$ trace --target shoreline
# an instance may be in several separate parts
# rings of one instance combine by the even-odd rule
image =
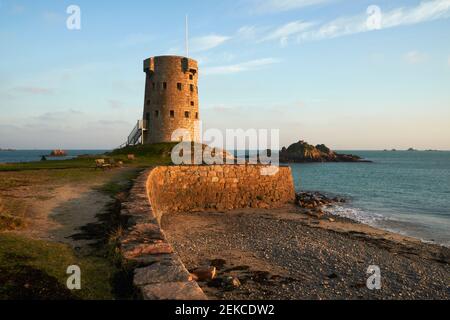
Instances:
[[[307,214],[298,206],[291,205],[278,209],[249,209],[226,212],[207,212],[172,214],[163,217],[162,227],[171,243],[189,270],[216,264],[219,280],[198,283],[210,299],[386,299],[450,299],[447,284],[450,273],[450,249],[440,245],[424,243],[417,239],[372,227],[352,220],[325,213],[320,217],[313,217]],[[383,288],[379,291],[368,290],[365,284],[367,279],[366,270],[371,265],[379,265],[383,276]],[[226,277],[236,277],[242,285],[232,289],[221,285]]]
[[[348,220],[349,222],[359,224],[365,225],[372,228],[391,233],[418,241],[422,243],[444,247],[450,249],[450,244],[445,243],[437,241],[432,239],[430,240],[419,237],[411,234],[406,230],[398,228],[393,227],[389,227],[386,223],[386,221],[394,221],[400,223],[402,222],[397,220],[392,220],[388,217],[381,215],[385,225],[380,221],[374,220],[374,222],[370,222],[366,219],[355,217],[349,217],[341,214],[335,210],[337,206],[333,206],[324,210],[330,216]],[[350,205],[346,204],[339,207],[345,211],[349,210],[350,211],[359,210]]]
[[[387,224],[384,227],[380,221],[391,221],[391,223],[395,221],[386,216],[380,215],[384,220],[370,222],[368,217],[365,218],[357,216],[358,208],[352,206],[350,199],[331,193],[324,193],[317,191],[303,191],[296,193],[296,203],[302,208],[302,212],[314,217],[319,218],[326,213],[332,217],[337,217],[349,220],[347,221],[362,224],[377,229],[389,232],[420,241],[427,244],[432,244],[450,248],[450,244],[443,243],[432,239],[428,240],[408,234],[408,232],[401,229],[389,228]],[[354,214],[353,216],[349,216],[349,212]],[[401,220],[397,222],[401,224]]]

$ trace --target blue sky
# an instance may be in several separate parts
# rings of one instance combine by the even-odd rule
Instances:
[[[205,128],[280,128],[281,146],[303,139],[315,144],[324,143],[335,149],[433,148],[450,150],[450,0],[367,1],[363,0],[246,0],[224,1],[214,0],[170,1],[0,1],[0,147],[29,148],[114,148],[122,143],[142,113],[145,75],[142,71],[142,60],[153,55],[184,54],[184,17],[188,13],[190,22],[190,56],[200,62],[200,109]],[[67,7],[73,3],[81,8],[81,30],[66,29]],[[381,9],[380,30],[367,29],[367,7],[374,4]]]

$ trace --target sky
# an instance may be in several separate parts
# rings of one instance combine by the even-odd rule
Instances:
[[[35,149],[110,149],[121,145],[143,113],[145,76],[142,70],[142,61],[151,56],[175,54],[185,55],[185,15],[189,16],[189,56],[199,61],[199,76],[200,113],[204,129],[280,129],[280,146],[303,140],[316,144],[323,143],[336,150],[404,149],[409,148],[450,150],[450,0],[284,0],[98,1],[70,0],[26,1],[0,0],[0,148]],[[66,20],[72,15],[66,11],[71,4],[80,7],[80,29],[68,29]]]

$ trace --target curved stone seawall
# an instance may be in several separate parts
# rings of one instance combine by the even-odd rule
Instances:
[[[267,176],[261,174],[262,166],[243,165],[231,166],[173,166],[157,167],[146,171],[137,178],[126,201],[122,205],[121,215],[128,218],[127,229],[121,239],[121,246],[123,257],[135,266],[133,283],[142,299],[161,300],[203,300],[207,298],[174,251],[160,227],[160,220],[163,214],[180,211],[184,212],[210,210],[221,210],[241,208],[274,208],[295,200],[294,186],[290,168],[282,167],[276,174]]]
[[[294,185],[290,167],[280,167],[277,173],[270,175],[262,175],[267,166],[251,165],[212,165],[210,166],[175,166],[157,167],[149,174],[148,189],[151,202],[159,220],[163,214],[173,212],[186,212],[212,210],[230,210],[240,208],[275,208],[295,200]]]

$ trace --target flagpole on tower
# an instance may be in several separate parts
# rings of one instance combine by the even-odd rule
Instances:
[[[186,15],[185,22],[185,30],[186,32],[185,37],[186,51],[186,57],[189,58],[189,32],[188,19],[188,15]]]

